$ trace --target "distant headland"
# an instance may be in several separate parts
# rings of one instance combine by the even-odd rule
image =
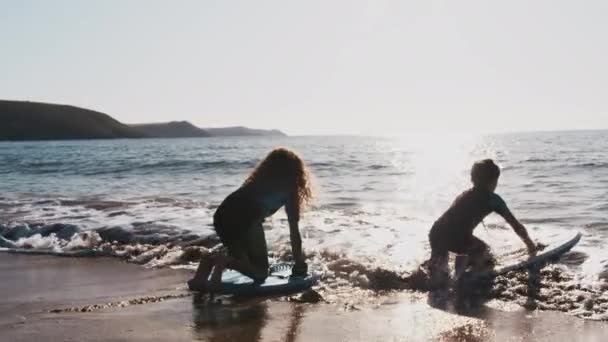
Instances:
[[[133,124],[124,124],[104,113],[74,106],[34,102],[0,100],[0,141],[51,140],[98,139],[137,138],[177,138],[200,137],[251,136],[286,136],[286,134],[278,130],[265,130],[242,127],[210,128],[200,128],[186,121],[175,121],[163,123]]]

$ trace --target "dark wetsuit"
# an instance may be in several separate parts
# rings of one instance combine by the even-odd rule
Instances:
[[[231,257],[240,258],[244,256],[248,257],[251,263],[259,267],[268,268],[268,261],[266,240],[262,224],[265,218],[270,216],[287,203],[289,195],[278,192],[266,192],[258,191],[251,186],[243,186],[228,196],[217,209],[214,215],[214,228]]]
[[[474,188],[465,191],[457,197],[450,207],[434,224],[430,232],[429,237],[432,250],[432,257],[446,256],[448,252],[470,255],[477,255],[483,253],[489,249],[487,245],[481,240],[473,236],[473,231],[478,224],[490,213],[495,212],[504,217],[508,210],[507,206],[500,196],[492,192],[486,190]]]

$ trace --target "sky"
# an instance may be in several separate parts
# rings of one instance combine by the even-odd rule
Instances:
[[[185,119],[201,127],[241,125],[259,128],[278,128],[290,134],[342,134],[393,135],[447,131],[484,133],[518,131],[608,128],[608,1],[527,0],[493,1],[318,0],[294,1],[233,0],[177,1],[131,0],[65,1],[0,0],[0,98],[70,104],[105,112],[125,123],[160,122]]]

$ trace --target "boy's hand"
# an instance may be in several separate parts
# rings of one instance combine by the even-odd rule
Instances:
[[[528,254],[531,256],[535,256],[537,252],[537,249],[535,244],[530,240],[528,240],[527,242],[526,240],[527,251],[528,249]]]
[[[291,276],[294,277],[303,277],[307,276],[308,272],[308,268],[307,263],[302,260],[298,260],[300,261],[296,261],[296,262],[292,268],[292,272]]]

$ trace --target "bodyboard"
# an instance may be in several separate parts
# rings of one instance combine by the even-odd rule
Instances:
[[[572,249],[580,240],[582,236],[582,233],[577,233],[574,237],[562,243],[548,246],[545,251],[541,253],[522,261],[500,267],[490,272],[468,272],[467,278],[471,279],[491,279],[509,272],[527,269],[539,269],[550,263],[558,261],[561,256]]]
[[[292,263],[279,263],[270,267],[268,278],[262,283],[256,283],[250,278],[234,270],[225,270],[222,275],[221,286],[221,293],[242,296],[268,296],[292,294],[310,289],[321,278],[321,274],[313,273],[303,277],[291,277],[291,271]]]

